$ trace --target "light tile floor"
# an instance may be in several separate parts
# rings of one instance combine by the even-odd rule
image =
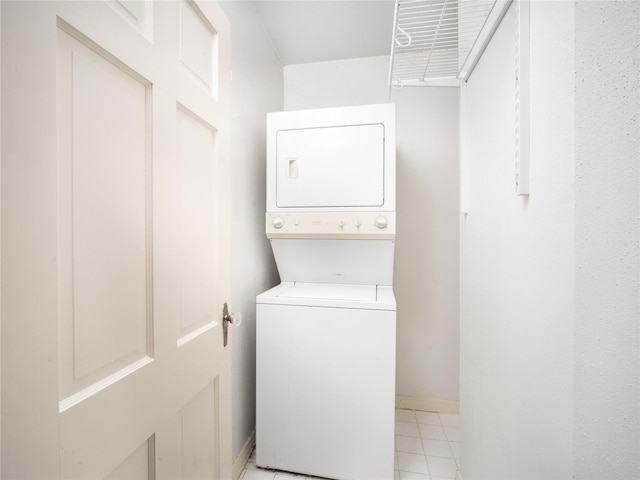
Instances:
[[[455,479],[459,455],[459,416],[455,414],[448,414],[396,409],[395,418],[395,480],[450,480]],[[258,468],[255,463],[255,450],[251,456],[240,478],[242,480],[278,480],[294,478],[299,480],[316,479],[318,478]]]

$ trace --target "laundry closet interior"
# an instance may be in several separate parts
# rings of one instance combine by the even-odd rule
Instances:
[[[280,414],[264,408],[266,381],[262,378],[268,359],[281,350],[306,347],[304,341],[286,337],[286,330],[270,332],[273,354],[261,342],[267,338],[260,316],[261,309],[278,309],[259,294],[256,319],[250,317],[257,305],[233,305],[244,314],[243,325],[233,331],[234,364],[257,370],[257,393],[252,376],[233,374],[237,392],[246,389],[246,402],[252,403],[257,394],[257,418],[233,418],[247,429],[242,438],[234,438],[234,449],[243,450],[247,438],[257,435],[255,458],[259,466],[334,478],[393,478],[396,467],[394,442],[395,406],[458,414],[458,159],[458,87],[409,87],[390,93],[388,82],[395,2],[373,2],[367,7],[370,17],[361,23],[379,21],[386,31],[361,43],[370,51],[353,60],[339,45],[341,40],[353,42],[353,32],[337,28],[333,46],[310,34],[314,60],[269,69],[272,76],[261,76],[261,89],[232,98],[232,126],[245,120],[242,109],[267,102],[269,85],[281,90],[264,109],[265,118],[252,118],[251,132],[261,137],[254,147],[246,144],[246,133],[235,131],[239,141],[231,146],[240,163],[231,168],[257,169],[247,178],[237,171],[237,190],[254,197],[250,218],[244,215],[234,243],[248,270],[237,273],[236,288],[260,294],[276,286],[282,294],[278,303],[294,304],[296,297],[322,298],[318,312],[339,302],[343,313],[370,303],[376,316],[388,310],[382,293],[388,288],[394,316],[404,314],[409,322],[377,326],[375,316],[369,329],[364,315],[353,331],[348,317],[329,321],[325,332],[315,334],[317,355],[306,360],[320,365],[298,373],[299,386],[278,389],[280,398],[269,399],[271,404],[295,405],[295,387],[336,406],[335,417],[344,419],[352,411],[361,412],[362,419],[343,425],[344,438],[327,438],[330,418],[316,417],[323,408],[301,405],[291,409],[291,422],[300,429],[285,440],[286,408]],[[318,127],[318,161],[330,163],[326,170],[313,170],[319,177],[315,186],[302,152],[277,152],[280,171],[275,169],[276,141],[295,142],[294,131],[306,132],[300,146],[313,151],[314,127]],[[326,465],[315,470],[296,459],[276,462],[274,450],[298,447],[303,450],[305,427],[315,449],[316,463],[333,457],[350,466]],[[323,363],[343,362],[347,382],[361,387],[321,393],[322,383],[313,380]],[[321,215],[324,211],[336,232],[321,232],[316,240],[303,240],[304,229],[288,238],[298,214]],[[288,10],[335,17],[346,4],[286,2],[275,5],[286,24]],[[282,61],[265,43],[253,58],[232,52],[232,58],[252,69]],[[381,348],[379,354],[393,357],[388,367],[378,361],[372,373],[357,359],[359,349]],[[363,134],[345,155],[331,158],[331,142],[341,143],[351,136],[350,129]],[[250,4],[221,3],[233,26],[233,15],[250,14]],[[332,360],[337,345],[348,344],[353,351]],[[388,228],[370,230],[379,215],[387,216]],[[233,66],[233,84],[252,81]],[[248,322],[255,322],[256,337],[242,338]],[[268,15],[267,6],[257,2],[255,15]],[[439,109],[430,119],[423,111],[428,104]],[[341,240],[330,233],[348,237],[359,232],[361,239]],[[404,240],[398,237],[398,222],[403,219]],[[261,20],[246,28],[256,34]],[[380,448],[373,437],[387,435]],[[274,228],[273,220],[286,222],[282,228]],[[373,381],[379,385],[373,390],[365,386]],[[319,79],[333,84],[318,86]],[[371,404],[382,401],[383,410]],[[353,448],[361,454],[344,454]],[[317,455],[329,449],[337,453]],[[455,465],[452,452],[447,458]]]
[[[574,419],[598,410],[594,400],[606,394],[594,378],[579,377],[586,387],[574,399],[568,390],[582,361],[573,358],[570,347],[587,333],[573,328],[575,278],[572,257],[578,250],[572,224],[590,228],[586,218],[575,220],[575,176],[581,167],[573,162],[574,151],[595,135],[605,135],[584,115],[576,113],[582,99],[592,98],[590,87],[606,93],[601,100],[617,98],[615,85],[620,73],[633,71],[630,63],[609,64],[610,84],[603,90],[604,77],[576,84],[576,75],[596,75],[589,62],[577,66],[577,59],[591,51],[593,37],[620,39],[593,53],[594,58],[633,58],[633,45],[622,38],[635,37],[636,14],[614,9],[602,33],[596,27],[603,12],[592,2],[495,2],[502,15],[491,35],[478,41],[484,48],[460,81],[438,79],[414,83],[411,70],[393,72],[392,44],[407,45],[411,33],[394,32],[395,2],[219,2],[232,25],[232,132],[234,202],[232,207],[234,309],[244,312],[244,324],[234,332],[234,372],[233,458],[248,458],[255,443],[256,297],[281,283],[266,229],[268,113],[389,104],[396,108],[396,203],[393,278],[396,311],[395,406],[401,410],[459,415],[461,471],[495,474],[495,459],[511,477],[537,472],[538,477],[572,470]],[[630,116],[615,121],[611,115],[611,124],[628,131]],[[544,452],[545,466],[538,465],[527,452]],[[635,413],[634,399],[620,393],[619,399]],[[614,444],[633,456],[621,433]],[[536,435],[507,434],[514,427]],[[625,355],[633,355],[638,349],[628,344]],[[557,447],[543,439],[561,438]],[[357,396],[344,402],[369,402]],[[367,16],[356,13],[366,3]],[[405,58],[394,52],[396,64]],[[618,209],[613,200],[606,208]],[[470,447],[481,441],[485,448]],[[631,325],[620,317],[620,325]]]
[[[231,56],[248,68],[261,71],[261,88],[254,88],[240,66],[233,66],[233,85],[246,83],[244,92],[232,98],[232,126],[247,122],[249,128],[234,132],[237,139],[232,145],[238,184],[233,188],[234,202],[246,203],[248,194],[254,197],[251,216],[232,216],[238,255],[247,270],[234,272],[237,288],[258,293],[277,287],[285,298],[290,297],[323,297],[327,307],[333,294],[343,303],[376,300],[376,284],[392,286],[398,306],[398,323],[383,333],[367,332],[363,325],[351,356],[358,357],[358,344],[376,343],[376,335],[387,336],[393,356],[391,388],[387,385],[386,415],[369,408],[371,391],[318,392],[312,375],[298,388],[311,389],[321,403],[336,393],[345,413],[353,409],[369,412],[367,419],[343,427],[360,430],[343,439],[324,439],[327,444],[366,439],[376,435],[376,423],[364,426],[376,416],[389,444],[389,401],[401,408],[458,414],[458,242],[459,187],[458,160],[459,88],[451,83],[438,87],[403,87],[389,84],[389,54],[394,26],[395,2],[372,2],[367,6],[369,19],[339,18],[357,5],[346,2],[277,2],[273,5],[221,2],[233,26],[234,15],[255,20],[245,28],[253,35],[263,32],[262,21],[271,29],[288,22],[287,12],[304,13],[330,25],[319,39],[315,33],[298,41],[308,44],[294,49],[293,41],[273,50],[269,43],[262,43],[252,56]],[[269,384],[260,377],[269,354],[259,312],[254,320],[255,305],[240,305],[233,306],[243,312],[245,321],[234,333],[234,362],[252,375],[234,375],[238,402],[252,404],[254,367],[257,371],[257,430],[254,416],[241,417],[236,409],[234,423],[244,431],[234,439],[234,450],[245,452],[257,434],[257,464],[308,474],[354,477],[367,471],[364,465],[353,464],[354,471],[335,469],[304,470],[304,462],[261,458],[261,447],[270,451],[302,443],[302,439],[274,440],[278,430],[276,414],[262,406]],[[351,167],[348,158],[328,159],[330,171],[315,170],[318,186],[308,179],[290,177],[305,174],[305,159],[278,152],[278,162],[287,163],[275,169],[277,130],[281,140],[294,130],[320,126],[324,135],[320,141],[331,142],[331,131],[349,137],[349,128],[339,128],[341,124],[378,124],[385,129],[346,154],[361,157],[362,166]],[[306,214],[311,210],[328,212],[329,220],[347,239],[355,220],[373,224],[379,213],[392,212],[389,229],[371,233],[393,233],[373,247],[377,240],[340,240],[324,231],[324,240],[304,240],[304,229],[287,241],[285,232],[302,227],[294,227],[295,213]],[[341,344],[350,327],[332,322],[318,342],[318,350],[329,356],[334,349],[329,339]],[[369,29],[374,22],[385,27],[379,34],[369,36],[351,53],[340,46],[341,41],[353,44],[357,29]],[[291,405],[295,397],[290,388],[277,387],[270,402]],[[270,336],[273,351],[297,343],[280,330]],[[304,423],[305,407],[311,417],[321,409],[301,406],[292,410],[294,424]],[[333,287],[337,293],[314,292],[328,283],[347,284],[353,292]],[[369,112],[355,113],[357,120],[341,121],[341,110],[368,108]],[[244,111],[258,103],[266,116],[246,117]],[[393,476],[394,457],[382,473],[375,472],[372,478]],[[254,323],[258,336],[242,337],[247,321]],[[282,128],[265,124],[269,115],[281,115]],[[311,433],[329,420],[310,418],[308,428]],[[304,116],[334,117],[315,125]],[[259,142],[247,142],[247,131],[260,135]],[[375,108],[387,110],[388,124],[382,121]],[[258,310],[266,308],[265,294],[258,296]],[[312,151],[313,133],[302,139]],[[358,367],[345,366],[345,372],[354,376]],[[259,169],[240,179],[244,169]],[[300,112],[302,125],[296,125],[295,112]],[[345,243],[345,250],[325,245]],[[372,284],[372,294],[359,284]],[[373,450],[361,455],[381,457]],[[277,63],[285,64],[282,69],[270,68]],[[284,191],[294,184],[299,191]],[[353,383],[359,385],[367,383],[354,378]],[[258,350],[257,366],[252,352]],[[343,461],[353,462],[350,454]]]
[[[637,479],[640,475],[640,128],[640,3],[636,0],[63,0],[19,1],[0,1],[0,477],[5,478],[160,478],[258,480],[329,478],[338,480],[609,479]]]

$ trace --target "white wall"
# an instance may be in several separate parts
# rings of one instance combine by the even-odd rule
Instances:
[[[514,7],[510,9],[468,83],[471,212],[461,219],[461,472],[465,480],[484,478],[638,478],[639,341],[638,320],[638,42],[638,7],[630,2],[531,2],[531,196],[522,198],[513,195],[514,110]]]
[[[514,55],[515,11],[513,4],[468,82],[469,147],[471,167],[470,213],[461,220],[461,472],[465,478],[571,478],[572,340],[573,294],[573,170],[572,117],[573,60],[570,40],[572,25],[572,3],[532,2],[531,23],[531,118],[531,194],[529,198],[514,196]]]
[[[286,110],[395,102],[397,110],[397,234],[394,279],[394,289],[398,305],[397,328],[397,395],[427,399],[458,401],[458,166],[458,88],[409,88],[393,93],[389,101],[387,85],[389,56],[285,66],[284,73]]]
[[[640,479],[640,377],[639,264],[640,96],[640,2],[598,2],[578,1],[575,10],[576,51],[575,140],[576,165],[575,180],[576,263],[575,267],[576,293],[574,359],[574,474],[579,479]]]
[[[238,328],[230,328],[230,340],[233,350],[232,364],[233,374],[233,459],[237,456],[255,428],[255,296],[279,282],[270,246],[264,233],[265,191],[266,113],[283,109],[283,77],[282,66],[256,13],[253,2],[221,1],[220,4],[231,24],[232,85],[232,129],[231,147],[232,169],[231,175],[232,291],[231,310],[243,312],[243,324]]]

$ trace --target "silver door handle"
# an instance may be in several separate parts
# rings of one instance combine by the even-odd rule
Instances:
[[[230,314],[228,310],[228,306],[225,301],[223,308],[222,316],[223,328],[223,346],[226,347],[228,342],[228,324],[230,323],[237,327],[242,323],[242,316],[240,312]]]

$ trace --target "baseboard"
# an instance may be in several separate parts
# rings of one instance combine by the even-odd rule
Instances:
[[[459,414],[459,402],[455,401],[444,400],[403,396],[396,396],[396,408],[444,413],[448,413]]]
[[[232,477],[234,480],[238,480],[247,464],[256,443],[256,433],[254,429],[251,434],[245,443],[243,447],[233,463],[232,470]]]

